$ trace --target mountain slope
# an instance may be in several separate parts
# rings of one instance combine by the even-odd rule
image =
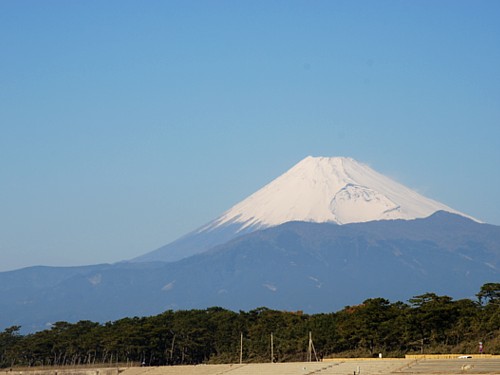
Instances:
[[[18,324],[33,329],[45,327],[47,323],[62,320],[76,321],[83,319],[106,321],[128,316],[155,314],[168,309],[183,309],[219,306],[236,310],[246,310],[262,306],[284,310],[303,310],[307,312],[320,312],[333,311],[348,305],[361,303],[365,298],[378,297],[401,300],[430,291],[458,298],[473,297],[483,283],[497,281],[500,277],[500,227],[479,223],[454,214],[439,212],[425,219],[378,221],[341,225],[322,223],[292,222],[247,234],[200,254],[173,263],[122,263],[92,268],[79,272],[64,275],[48,285],[27,282],[30,269],[0,273],[0,328]]]
[[[224,243],[243,234],[293,221],[342,224],[380,220],[411,219],[426,217],[440,210],[467,216],[445,205],[425,197],[375,171],[369,167],[350,158],[338,157],[312,157],[308,156],[285,173],[244,200],[234,206],[217,218],[201,228],[163,247],[134,259],[132,261],[175,261],[207,250],[216,245]]]

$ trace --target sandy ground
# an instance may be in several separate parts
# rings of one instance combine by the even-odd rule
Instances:
[[[179,366],[145,367],[89,369],[53,369],[7,370],[0,371],[0,375],[310,375],[314,374],[327,375],[372,375],[395,374],[404,375],[415,374],[422,375],[445,374],[449,375],[460,374],[495,374],[500,375],[500,358],[484,358],[456,359],[380,359],[374,360],[354,359],[346,360],[338,359],[322,362],[302,362],[288,363],[213,365]]]

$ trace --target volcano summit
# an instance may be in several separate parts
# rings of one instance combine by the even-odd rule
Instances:
[[[340,157],[313,157],[309,156],[272,182],[230,209],[208,227],[215,227],[228,223],[242,223],[242,228],[251,227],[260,228],[274,226],[292,221],[320,222],[330,222],[341,224],[378,220],[401,219],[414,219],[428,216],[437,211],[458,212],[442,204],[427,198],[388,178],[365,165],[350,158]]]
[[[438,211],[444,211],[472,218],[434,200],[425,197],[397,182],[377,172],[368,166],[351,158],[343,157],[314,157],[308,156],[283,174],[206,225],[169,244],[135,259],[133,261],[175,261],[206,250],[216,245],[224,243],[240,235],[294,221],[341,224],[398,219],[410,220],[429,216]]]

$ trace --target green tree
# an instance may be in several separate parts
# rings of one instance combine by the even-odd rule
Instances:
[[[434,344],[442,344],[447,345],[449,337],[447,334],[447,330],[452,327],[458,317],[458,311],[452,301],[452,298],[447,296],[439,296],[433,293],[427,293],[422,295],[416,296],[409,300],[413,308],[412,313],[412,326],[417,332],[418,339]]]
[[[12,367],[16,362],[18,355],[15,350],[16,344],[22,339],[19,334],[20,326],[12,326],[5,329],[0,335],[0,367]]]
[[[480,304],[486,303],[487,304],[495,304],[500,305],[500,283],[485,283],[480,289],[480,291],[476,295],[478,298]]]

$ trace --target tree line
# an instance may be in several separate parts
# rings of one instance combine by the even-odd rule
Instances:
[[[369,356],[403,356],[408,353],[479,353],[478,343],[482,342],[485,353],[500,353],[500,283],[489,283],[482,286],[475,301],[468,299],[454,300],[450,297],[428,293],[411,298],[407,303],[389,301],[383,298],[368,299],[359,305],[346,307],[335,313],[308,314],[273,310],[263,307],[248,311],[235,312],[218,307],[192,310],[166,311],[156,316],[126,318],[102,324],[89,321],[80,321],[76,323],[56,322],[49,329],[21,336],[19,326],[12,326],[0,333],[0,367],[27,366],[60,366],[64,365],[123,364],[166,365],[212,363],[237,363],[242,358],[244,362],[291,361],[303,361],[307,359],[310,332],[318,359],[324,356],[364,357]],[[273,338],[272,359],[270,339],[272,333]]]

